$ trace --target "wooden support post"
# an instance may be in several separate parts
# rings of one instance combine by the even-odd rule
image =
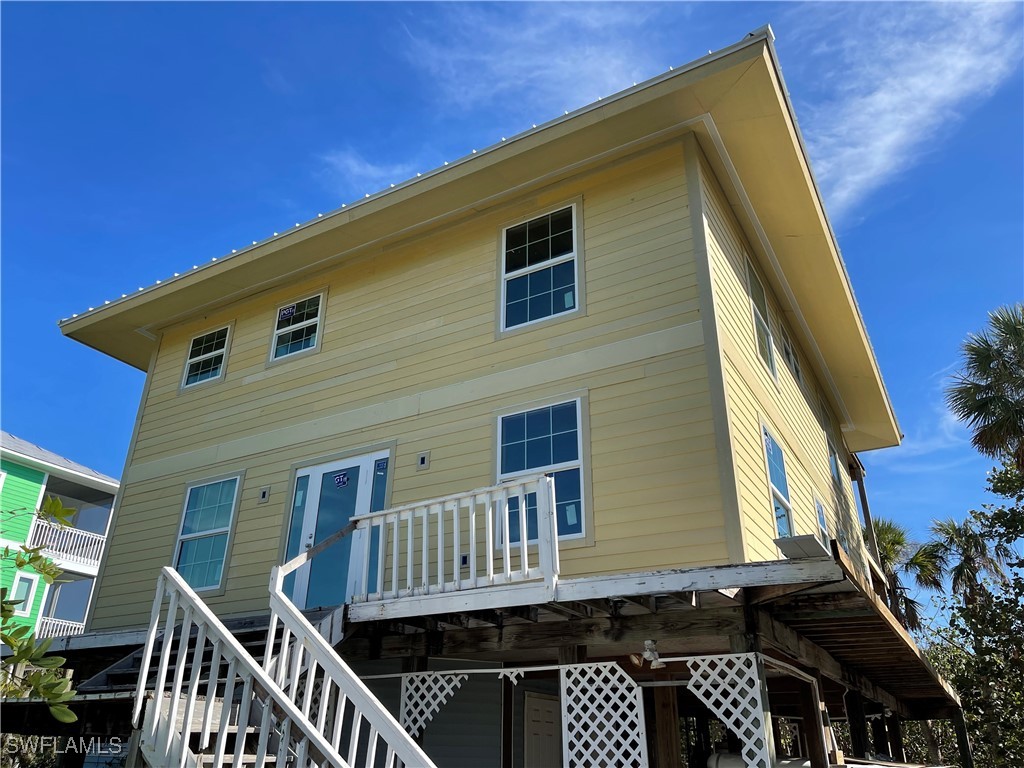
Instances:
[[[962,709],[956,709],[951,719],[952,719],[956,735],[960,759],[961,768],[975,768],[971,746]]]
[[[558,647],[558,661],[559,665],[578,664],[585,663],[587,658],[587,645],[564,645]]]
[[[772,736],[777,750],[782,741],[780,718],[772,717],[770,718]]]
[[[864,475],[863,466],[858,457],[854,456],[854,479],[856,483],[863,513],[863,521],[866,533],[866,543],[869,550],[875,558],[876,562],[880,561],[879,551],[871,516],[864,481]]]
[[[678,702],[678,691],[676,687],[654,687],[655,721],[655,764],[661,768],[682,768]]]
[[[513,750],[514,728],[513,716],[515,701],[515,686],[508,678],[501,678],[502,690],[501,761],[501,768],[513,768]]]
[[[899,715],[895,713],[891,713],[888,717],[887,727],[889,740],[889,753],[895,762],[906,762],[906,757],[902,731],[902,724]]]
[[[823,702],[818,691],[818,685],[807,683],[800,696],[801,719],[801,732],[806,742],[806,756],[810,759],[811,768],[829,768],[829,760],[828,749],[825,739],[825,728],[823,720]]]
[[[868,750],[868,732],[864,712],[863,699],[859,691],[848,689],[844,697],[844,706],[848,719],[853,757],[866,758]]]
[[[872,744],[874,754],[888,754],[888,739],[884,715],[874,718],[870,720]]]
[[[698,714],[695,718],[695,734],[694,765],[703,766],[715,751],[715,746],[711,740],[710,721],[706,714]]]

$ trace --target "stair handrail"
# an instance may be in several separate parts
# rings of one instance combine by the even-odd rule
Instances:
[[[299,654],[311,656],[309,661],[293,658],[290,665],[292,672],[319,668],[335,682],[369,725],[384,741],[392,753],[406,766],[418,768],[436,768],[434,764],[420,746],[391,713],[378,699],[284,593],[283,584],[286,575],[302,565],[310,557],[315,556],[317,548],[329,545],[329,539],[305,552],[306,560],[300,556],[281,566],[276,566],[272,569],[269,589],[271,610],[267,658],[268,672],[272,670],[274,662],[278,664],[278,674],[282,674],[280,658],[271,659],[269,647],[276,635],[278,621],[284,626],[284,643],[290,636],[301,642]],[[333,535],[340,539],[353,524]],[[294,679],[291,685],[298,685]]]
[[[153,651],[158,633],[165,594],[170,596],[163,635],[164,639],[154,690],[158,699],[157,706],[167,683],[168,666],[177,626],[176,615],[179,604],[184,605],[186,619],[182,623],[179,645],[190,636],[190,623],[197,623],[202,637],[211,641],[220,649],[221,658],[230,660],[230,670],[240,667],[252,681],[244,686],[251,691],[256,689],[273,702],[273,706],[282,712],[290,723],[295,725],[321,759],[341,768],[346,768],[349,764],[274,680],[250,654],[173,568],[166,566],[160,571],[135,697],[132,721],[133,727],[139,728],[142,708],[146,693]],[[173,728],[183,680],[180,671],[185,667],[182,660],[172,680],[171,710],[166,729]],[[194,694],[190,691],[187,707],[194,702]],[[154,718],[154,737],[158,722]],[[165,738],[164,745],[171,741]],[[183,735],[182,742],[188,741]]]

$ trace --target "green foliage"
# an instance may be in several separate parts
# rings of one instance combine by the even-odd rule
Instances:
[[[883,518],[876,518],[873,523],[881,568],[888,579],[892,596],[890,608],[909,630],[916,631],[922,629],[921,604],[910,596],[908,586],[903,583],[903,577],[910,577],[916,586],[937,591],[941,588],[945,564],[939,555],[939,550],[933,542],[921,545],[911,542],[907,529],[896,522]]]
[[[66,704],[76,694],[63,670],[66,658],[48,655],[52,639],[37,640],[30,627],[15,622],[15,610],[24,601],[9,599],[8,589],[1,589],[0,594],[0,641],[11,651],[10,655],[4,657],[0,669],[0,697],[37,697],[47,702],[52,716],[61,723],[75,722],[77,717]],[[42,548],[29,548],[22,545],[18,550],[4,549],[2,559],[13,564],[16,569],[32,568],[48,584],[53,584],[61,575],[61,570],[41,552]],[[70,525],[76,509],[63,506],[59,498],[47,497],[37,513],[39,518],[63,526]],[[26,510],[14,510],[3,513],[10,515],[27,514]]]
[[[1024,304],[1018,304],[999,308],[989,314],[989,327],[981,333],[970,333],[962,345],[963,365],[946,394],[947,403],[952,413],[972,430],[972,443],[980,453],[1000,461],[1007,460],[1019,470],[1024,470]]]
[[[1024,475],[1012,464],[989,474],[989,490],[1003,498],[1005,504],[987,505],[950,530],[942,525],[936,530],[954,534],[953,542],[944,542],[949,547],[958,542],[977,561],[963,568],[966,577],[962,587],[944,598],[943,603],[949,622],[926,637],[925,650],[933,664],[960,694],[977,764],[997,768],[1017,768],[1024,764],[1024,582],[1024,560],[1017,550],[1024,524]],[[1002,554],[1001,565],[986,575],[986,569],[999,558],[984,556],[985,550]]]
[[[996,309],[989,316],[989,327],[981,333],[969,334],[962,346],[963,365],[946,392],[948,408],[972,430],[972,443],[978,451],[1003,463],[989,474],[988,490],[1003,501],[972,512],[961,524],[950,520],[934,523],[933,530],[950,573],[954,593],[947,600],[949,623],[929,653],[961,694],[967,725],[973,739],[978,764],[1000,768],[1024,765],[1024,576],[1024,560],[1016,549],[1024,532],[1024,303]]]

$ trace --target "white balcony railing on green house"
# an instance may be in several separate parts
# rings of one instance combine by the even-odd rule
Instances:
[[[29,536],[28,547],[33,548],[42,547],[45,555],[52,557],[64,570],[72,570],[95,574],[98,569],[106,537],[102,535],[79,529],[60,526],[44,520],[36,519]]]
[[[83,622],[79,622],[49,617],[41,617],[37,625],[36,634],[38,638],[59,637],[65,637],[83,634],[85,626]]]
[[[349,579],[349,616],[357,620],[460,610],[486,609],[551,600],[560,570],[553,479],[541,475],[503,484],[403,506],[354,518]]]

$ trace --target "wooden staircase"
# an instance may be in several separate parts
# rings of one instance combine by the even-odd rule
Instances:
[[[268,765],[385,768],[433,768],[433,762],[336,653],[318,629],[288,600],[281,589],[285,574],[302,564],[294,562],[274,569],[271,580],[271,619],[262,636],[250,632],[243,640],[228,630],[173,569],[164,568],[159,578],[146,645],[139,655],[133,722],[138,734],[138,759],[152,768],[231,766],[258,768]],[[107,676],[125,673],[111,669]]]

